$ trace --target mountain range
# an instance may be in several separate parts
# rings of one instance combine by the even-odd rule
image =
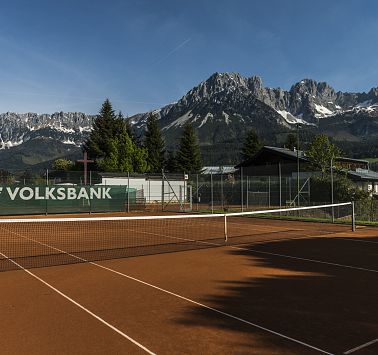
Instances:
[[[300,126],[301,139],[305,142],[316,133],[327,133],[337,143],[348,149],[374,144],[378,134],[378,87],[364,93],[337,92],[325,82],[317,82],[311,79],[305,79],[295,84],[288,90],[264,87],[262,80],[259,76],[245,77],[237,73],[216,73],[192,89],[178,101],[153,111],[159,120],[160,126],[165,137],[168,149],[172,150],[177,147],[183,125],[188,121],[196,128],[205,164],[228,164],[238,162],[238,153],[247,132],[250,128],[254,128],[266,143],[282,145],[288,133]],[[92,122],[95,116],[82,113],[65,113],[61,112],[50,115],[30,113],[24,114],[8,113],[0,114],[0,164],[6,168],[30,166],[68,155],[77,156],[80,152],[80,145],[90,132]],[[143,135],[149,112],[134,115],[128,119],[138,135]],[[43,144],[48,145],[51,149],[40,149]]]

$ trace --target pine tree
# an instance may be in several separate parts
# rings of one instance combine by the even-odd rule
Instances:
[[[252,157],[262,148],[263,144],[259,137],[254,129],[251,129],[247,134],[242,150],[242,154],[241,154],[243,159],[246,160]]]
[[[98,116],[94,119],[92,130],[88,139],[84,144],[84,148],[92,158],[97,159],[106,157],[110,155],[112,142],[111,141],[116,137],[119,126],[117,122],[115,114],[109,99],[106,99],[102,106]]]
[[[297,146],[297,136],[291,133],[289,134],[288,135],[284,147],[291,150],[294,150],[294,148],[298,149]]]
[[[202,164],[200,151],[195,132],[191,124],[187,122],[184,127],[176,160],[177,162],[177,167],[180,172],[187,173],[200,173],[202,169]]]
[[[150,172],[154,173],[159,172],[164,168],[165,162],[165,145],[156,117],[151,113],[150,113],[147,120],[147,129],[145,134],[145,138],[144,145],[147,151],[147,162],[149,166]]]
[[[134,143],[137,144],[137,139],[135,135],[135,133],[128,119],[124,117],[121,111],[119,111],[117,118],[117,124],[120,128],[118,129],[122,130],[125,129],[127,133]]]
[[[147,156],[147,152],[145,148],[138,147],[137,143],[130,124],[123,116],[121,112],[116,116],[109,100],[105,99],[99,114],[96,118],[89,138],[84,145],[91,157],[95,158],[98,166],[102,171],[119,172],[132,172],[143,173],[148,170]]]
[[[166,160],[165,170],[170,173],[174,173],[178,171],[177,165],[176,158],[174,151],[168,151],[167,155]]]

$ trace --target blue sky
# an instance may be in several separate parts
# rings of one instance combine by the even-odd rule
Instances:
[[[184,1],[178,0],[59,0],[2,0],[0,15],[0,111],[51,113],[59,110],[97,113],[106,96],[112,101],[114,108],[128,115],[154,109],[177,100],[189,90],[215,72],[235,71],[247,76],[260,75],[266,86],[289,89],[292,84],[304,78],[326,81],[338,91],[366,91],[378,85],[378,3],[374,0],[335,0],[331,1],[283,0]]]

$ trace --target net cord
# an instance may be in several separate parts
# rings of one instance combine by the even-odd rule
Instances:
[[[158,220],[196,218],[215,218],[239,216],[248,216],[253,215],[274,213],[296,211],[326,208],[351,205],[353,211],[353,203],[351,202],[321,205],[301,207],[296,207],[276,209],[260,210],[248,212],[217,213],[213,214],[191,214],[169,215],[165,216],[159,215],[130,216],[110,217],[80,217],[64,218],[66,217],[58,218],[26,218],[0,219],[0,223],[34,223],[55,222],[60,223],[64,222],[97,221],[117,221],[140,220]]]

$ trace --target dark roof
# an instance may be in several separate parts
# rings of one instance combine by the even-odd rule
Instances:
[[[370,163],[366,160],[356,159],[345,157],[338,157],[334,159],[337,161],[349,162],[354,163],[352,162],[361,163],[367,164]]]
[[[127,179],[128,177],[131,179],[137,179],[137,178],[149,180],[162,180],[162,175],[157,173],[153,174],[143,174],[131,173],[129,174],[120,172],[118,173],[104,172],[100,172],[97,174],[103,178],[118,178]],[[165,176],[168,180],[176,180],[174,181],[181,180],[179,181],[184,180],[184,174],[176,174],[166,173]]]
[[[234,166],[204,166],[201,173],[204,174],[231,174],[235,172],[236,170]]]
[[[294,151],[286,148],[282,148],[269,146],[265,146],[259,150],[254,156],[246,160],[235,166],[235,168],[250,166],[252,162],[256,161],[262,154],[267,153],[272,153],[281,157],[284,159],[295,161],[297,160],[297,153],[299,156],[299,160],[302,162],[309,163],[310,161],[305,155],[303,151]]]
[[[348,171],[347,173],[350,178],[354,180],[358,180],[373,181],[378,181],[378,173],[374,171],[370,170],[359,169],[356,171]]]

